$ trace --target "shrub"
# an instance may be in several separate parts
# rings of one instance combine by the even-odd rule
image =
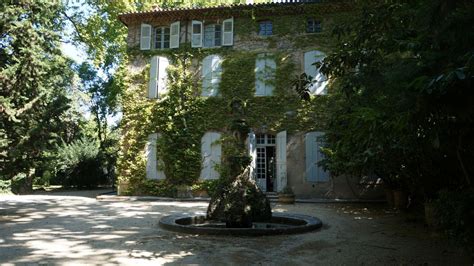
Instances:
[[[443,191],[439,193],[439,197],[435,202],[435,210],[439,225],[447,234],[451,238],[457,241],[462,245],[468,245],[470,249],[474,249],[474,227],[473,229],[474,221],[474,190],[466,190],[464,191]]]
[[[141,190],[139,194],[150,195],[154,196],[167,197],[173,197],[177,194],[176,185],[172,184],[166,180],[150,180],[148,179],[143,181],[143,183],[139,186],[140,190]]]
[[[0,180],[0,194],[6,194],[11,192],[11,180]]]
[[[200,181],[196,183],[191,186],[192,191],[198,191],[202,190],[206,191],[209,196],[212,197],[216,194],[217,188],[219,185],[220,179],[215,179],[217,180],[206,180]]]
[[[98,142],[96,140],[88,138],[83,138],[68,144],[63,143],[61,147],[58,148],[57,159],[57,177],[62,184],[67,187],[76,186],[81,188],[88,187],[95,187],[99,185],[108,183],[107,176],[104,170],[105,159],[100,151]]]

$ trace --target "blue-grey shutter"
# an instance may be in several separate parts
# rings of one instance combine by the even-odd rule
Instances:
[[[170,26],[170,48],[179,48],[180,40],[180,22],[179,21],[172,23]]]
[[[231,18],[223,21],[222,32],[222,46],[232,46],[233,44],[233,18]]]
[[[202,47],[203,45],[203,23],[200,21],[193,20],[192,23],[192,32],[191,43],[191,47]]]
[[[329,180],[329,173],[325,171],[322,167],[318,166],[319,162],[324,159],[324,155],[321,150],[322,147],[324,147],[324,132],[308,132],[305,136],[305,156],[306,172],[305,170],[306,179],[311,182],[325,182]]]
[[[325,156],[322,151],[322,149],[324,146],[324,133],[322,132],[315,132],[317,133],[316,138],[316,155],[317,159],[316,162],[318,163],[322,161],[325,157]],[[329,173],[323,169],[323,167],[316,165],[317,169],[317,181],[320,182],[327,182],[329,179]]]
[[[313,64],[317,62],[322,62],[325,56],[325,54],[319,51],[309,51],[304,54],[304,68],[306,74],[312,77],[313,84],[309,88],[311,95],[323,95],[327,94],[327,86],[328,82],[327,77],[323,74],[321,72],[317,66]]]
[[[305,136],[305,161],[306,167],[305,172],[306,180],[310,181],[311,182],[317,182],[317,173],[316,164],[315,164],[317,160],[316,145],[316,132],[308,132]]]
[[[153,99],[158,97],[158,83],[159,69],[159,65],[160,61],[158,56],[154,56],[151,58],[150,65],[150,77],[148,89],[148,98]]]
[[[260,57],[257,57],[256,61],[255,74],[256,79],[255,82],[255,96],[265,96],[266,87],[265,86],[265,74],[264,76],[265,70],[265,59]]]
[[[152,29],[151,25],[147,24],[141,24],[140,31],[140,50],[149,50],[151,47],[151,41]]]

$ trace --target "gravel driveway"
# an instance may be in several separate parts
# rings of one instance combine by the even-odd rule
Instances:
[[[318,204],[273,205],[274,211],[308,214],[319,217],[325,223],[321,230],[307,234],[260,237],[229,237],[186,235],[165,231],[158,227],[158,221],[162,216],[174,213],[187,213],[192,214],[205,212],[208,203],[194,202],[132,201],[102,202],[89,197],[42,195],[25,196],[0,196],[0,263],[21,264],[128,264],[132,265],[189,264],[223,265],[228,264],[291,265],[399,265],[403,264],[456,265],[472,265],[472,259],[464,252],[454,247],[419,224],[405,222],[403,216],[386,211],[379,205],[366,205]]]

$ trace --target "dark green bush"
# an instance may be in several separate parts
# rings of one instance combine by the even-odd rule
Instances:
[[[439,197],[435,202],[436,214],[440,228],[444,230],[449,237],[457,241],[462,245],[468,245],[470,249],[474,248],[474,190],[464,190],[462,191],[443,191],[439,193]]]
[[[99,185],[103,185],[108,183],[107,175],[104,166],[106,160],[100,151],[98,142],[96,140],[88,138],[83,138],[68,144],[64,144],[58,148],[57,161],[57,170],[56,181],[67,187],[91,188]]]

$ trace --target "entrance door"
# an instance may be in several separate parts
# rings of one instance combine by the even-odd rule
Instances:
[[[267,192],[271,192],[275,191],[276,187],[276,167],[275,136],[268,134],[257,134],[256,137],[256,151],[257,155],[256,162],[256,180],[259,187],[262,191]]]

